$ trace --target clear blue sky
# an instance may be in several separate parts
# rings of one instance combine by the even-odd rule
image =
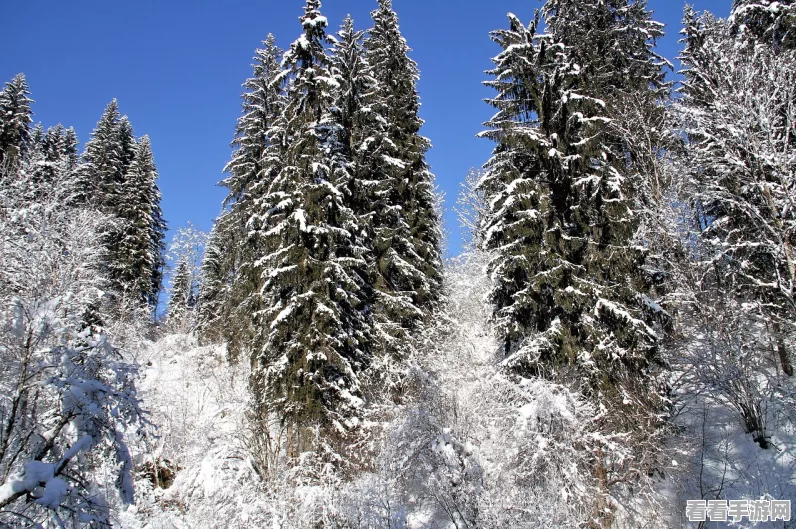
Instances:
[[[121,112],[129,116],[137,135],[150,135],[159,172],[165,216],[172,230],[190,221],[206,231],[219,211],[225,191],[215,185],[231,152],[229,146],[240,107],[241,84],[251,73],[252,52],[271,31],[284,49],[299,35],[303,0],[139,0],[134,2],[40,0],[23,2],[0,1],[0,58],[0,82],[24,71],[32,91],[34,119],[49,127],[58,123],[75,127],[81,141],[85,143],[108,101],[117,97]],[[480,84],[497,48],[488,38],[488,31],[507,26],[505,14],[511,11],[528,22],[541,2],[531,0],[393,0],[404,33],[422,72],[419,89],[422,101],[421,116],[427,121],[423,132],[434,144],[427,158],[446,197],[446,225],[450,233],[449,254],[456,254],[461,246],[453,207],[460,183],[470,167],[479,167],[488,159],[492,146],[488,140],[474,138],[492,112],[482,99],[492,94]],[[657,20],[667,25],[667,36],[659,45],[659,52],[675,63],[683,0],[648,0]],[[371,26],[369,15],[377,0],[325,0],[322,10],[334,32],[348,12],[362,30]],[[692,0],[696,8],[727,16],[731,0]]]

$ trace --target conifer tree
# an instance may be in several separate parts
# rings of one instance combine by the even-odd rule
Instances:
[[[636,447],[653,445],[654,434],[660,430],[661,386],[654,372],[658,359],[658,338],[645,304],[651,285],[642,270],[646,252],[632,242],[639,222],[635,212],[634,167],[626,161],[631,158],[609,126],[612,107],[603,100],[613,93],[647,90],[655,75],[640,83],[610,74],[621,59],[602,55],[612,49],[624,55],[623,45],[637,44],[632,67],[646,54],[647,65],[655,63],[645,38],[621,44],[611,40],[625,21],[611,13],[616,3],[597,1],[571,2],[549,1],[542,10],[547,16],[548,33],[538,34],[539,14],[528,28],[510,14],[510,29],[492,32],[492,38],[504,50],[494,59],[493,80],[486,83],[499,93],[488,102],[498,110],[484,135],[498,143],[480,185],[489,206],[482,225],[484,244],[493,255],[489,267],[495,285],[491,297],[507,370],[521,377],[539,376],[579,387],[584,396],[610,411],[604,427],[610,432],[636,432]],[[644,472],[628,472],[596,458],[595,473],[615,472],[631,483],[645,478]],[[639,469],[651,470],[657,462],[639,449]],[[568,24],[571,8],[579,11],[578,26]],[[636,31],[644,36],[648,23]],[[603,18],[612,22],[601,27]]]
[[[238,121],[232,146],[236,147],[231,160],[224,169],[229,176],[220,183],[230,191],[224,202],[223,221],[214,232],[215,236],[223,234],[225,251],[217,256],[220,260],[212,264],[220,274],[232,277],[225,291],[227,302],[203,307],[201,321],[222,320],[221,328],[231,354],[234,358],[250,345],[254,334],[252,314],[259,310],[258,293],[261,287],[262,268],[259,259],[262,255],[261,244],[255,239],[257,218],[253,218],[257,202],[278,170],[278,154],[275,159],[272,155],[278,149],[270,135],[284,104],[281,87],[274,79],[280,71],[280,58],[282,51],[277,47],[274,36],[269,34],[263,44],[263,48],[255,51],[252,77],[244,82],[243,112]],[[206,311],[223,309],[224,313],[212,314]]]
[[[158,177],[148,136],[143,136],[135,145],[134,157],[125,175],[120,192],[122,199],[116,209],[116,213],[122,222],[121,237],[110,256],[110,277],[112,285],[117,292],[125,292],[131,299],[154,308],[157,304],[158,295],[161,286],[164,263],[163,254],[164,250],[165,228],[160,207],[160,194],[156,181]]]
[[[199,275],[199,286],[197,298],[197,326],[201,340],[208,343],[234,340],[236,336],[228,332],[229,326],[229,315],[231,311],[229,304],[234,269],[229,257],[232,252],[229,219],[231,218],[229,212],[223,212],[216,220],[209,235],[202,260]],[[230,352],[233,359],[237,359],[236,354],[242,347],[240,343],[233,342]]]
[[[361,230],[351,209],[346,205],[344,192],[352,178],[350,160],[346,159],[343,128],[330,109],[334,101],[333,90],[338,87],[329,70],[329,60],[325,49],[327,20],[321,15],[319,0],[307,0],[301,20],[304,32],[285,55],[280,81],[287,84],[286,105],[277,128],[286,146],[285,163],[263,197],[259,217],[263,225],[259,237],[268,253],[264,259],[263,308],[258,317],[258,349],[254,352],[252,385],[259,402],[259,413],[276,412],[290,428],[288,454],[293,457],[313,444],[310,426],[322,426],[329,436],[338,437],[356,426],[355,417],[361,404],[358,374],[366,365],[369,353],[367,287],[360,274],[366,265],[362,257],[365,252],[357,239]]]
[[[40,123],[34,129],[27,156],[31,180],[35,189],[31,190],[37,196],[49,192],[57,181],[70,181],[75,166],[77,162],[77,140],[73,129],[66,129],[60,124],[50,128],[45,133]]]
[[[76,179],[73,200],[78,204],[97,208],[104,212],[112,213],[112,205],[119,202],[115,196],[127,170],[131,157],[129,153],[131,132],[127,129],[128,137],[122,142],[121,116],[115,99],[109,103],[92,134],[91,138],[86,144]]]
[[[119,220],[108,228],[105,238],[107,251],[107,273],[113,289],[117,295],[124,295],[133,302],[155,307],[162,280],[164,243],[166,227],[160,206],[160,192],[156,183],[157,175],[149,140],[146,136],[137,143],[128,117],[120,115],[115,98],[106,108],[86,146],[79,165],[75,170],[74,187],[71,200],[75,205],[94,208]],[[63,141],[68,145],[73,141],[68,130]],[[67,158],[71,157],[71,147],[66,147]]]
[[[353,19],[348,14],[337,34],[337,39],[332,48],[330,68],[339,87],[335,91],[336,102],[333,109],[338,115],[338,119],[346,136],[345,140],[350,156],[355,156],[363,142],[369,116],[369,106],[375,91],[375,80],[365,57],[365,52],[363,44],[364,32],[355,29]],[[359,166],[364,163],[358,160]]]
[[[4,88],[0,94],[0,165],[14,166],[22,161],[31,138],[30,124],[32,120],[32,111],[30,107],[33,100],[29,98],[30,92],[24,74],[18,74],[10,81],[6,83]]]
[[[29,185],[25,191],[25,195],[32,199],[38,198],[43,191],[44,185],[49,179],[48,177],[50,173],[47,162],[45,140],[45,134],[42,123],[38,123],[32,130],[30,136],[25,155],[22,160],[21,169],[20,173],[27,176]]]
[[[70,127],[65,130],[62,146],[62,152],[67,163],[67,167],[70,172],[77,167],[78,161],[78,147],[79,143],[77,135],[73,127]]]
[[[44,151],[45,133],[42,123],[37,123],[33,129],[30,134],[30,138],[28,142],[28,146],[32,149],[36,149],[37,148]]]
[[[193,310],[196,304],[195,295],[195,286],[189,264],[183,260],[178,265],[173,278],[171,293],[167,310],[168,321],[177,325],[182,325],[185,321],[189,312]]]
[[[775,51],[779,51],[796,48],[796,3],[792,0],[734,0],[729,20],[731,27],[731,32],[751,39],[752,42],[760,42],[770,45]]]
[[[282,52],[277,46],[273,35],[269,34],[263,44],[263,48],[255,50],[253,69],[253,76],[245,81],[243,85],[246,90],[242,96],[242,115],[238,120],[232,145],[235,149],[231,160],[223,170],[230,175],[220,183],[230,191],[225,201],[225,206],[245,203],[255,184],[260,180],[265,150],[269,142],[269,130],[273,125],[276,118],[280,114],[283,104],[281,91],[277,83],[272,82],[280,70],[280,59]],[[249,215],[241,214],[245,221]]]
[[[416,85],[419,74],[416,63],[408,57],[409,48],[399,29],[398,19],[390,0],[379,0],[379,7],[372,14],[374,25],[365,41],[366,59],[376,83],[368,108],[376,115],[365,135],[365,144],[361,147],[367,153],[369,178],[379,182],[381,198],[378,203],[380,214],[374,217],[374,236],[372,244],[377,275],[376,286],[378,293],[377,316],[388,334],[405,334],[406,330],[413,329],[435,309],[440,295],[441,267],[441,235],[435,203],[434,179],[425,160],[425,154],[431,143],[419,134],[423,121],[418,117],[419,101]]]

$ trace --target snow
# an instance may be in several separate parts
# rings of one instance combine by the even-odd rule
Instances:
[[[295,310],[295,306],[291,304],[280,312],[273,320],[270,325],[271,329],[274,329],[289,318]]]
[[[307,227],[307,221],[304,209],[297,209],[293,214],[293,218],[298,221],[300,231],[305,232],[309,231]]]

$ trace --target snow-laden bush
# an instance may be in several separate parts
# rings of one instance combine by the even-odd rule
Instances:
[[[89,323],[87,316],[102,303],[104,283],[101,271],[102,249],[101,236],[108,219],[95,212],[65,209],[55,193],[41,193],[35,203],[24,198],[29,184],[23,171],[1,182],[0,203],[0,398],[0,525],[77,527],[81,526],[102,527],[110,525],[111,506],[119,500],[131,503],[133,498],[131,454],[125,441],[128,434],[134,434],[141,418],[134,382],[136,369]]]

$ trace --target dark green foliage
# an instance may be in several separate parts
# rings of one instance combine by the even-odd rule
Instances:
[[[486,83],[498,93],[489,103],[498,110],[483,134],[497,143],[479,187],[488,206],[481,230],[485,247],[492,255],[489,268],[494,284],[491,296],[497,329],[506,358],[503,366],[519,378],[539,376],[578,388],[585,397],[609,411],[603,426],[606,432],[636,432],[639,444],[634,444],[639,468],[654,469],[664,390],[659,378],[659,334],[654,327],[651,278],[644,271],[648,253],[634,241],[641,220],[635,208],[646,199],[639,195],[639,184],[648,177],[640,160],[655,158],[655,144],[642,148],[617,125],[627,118],[628,101],[644,102],[643,112],[657,113],[656,104],[666,91],[658,59],[651,51],[652,41],[661,27],[650,21],[643,2],[549,1],[544,8],[548,32],[539,34],[540,14],[528,28],[510,14],[510,29],[492,32],[492,39],[504,50],[494,59],[493,80]],[[598,458],[594,461],[597,478],[607,471],[633,484],[646,475],[610,465]]]
[[[308,0],[301,20],[304,32],[285,55],[282,64],[272,36],[257,53],[254,75],[246,84],[243,115],[238,122],[233,156],[222,184],[231,191],[213,230],[202,264],[198,323],[203,340],[225,340],[232,358],[250,355],[254,370],[252,383],[259,420],[279,417],[289,428],[289,455],[295,455],[303,443],[312,443],[308,428],[320,426],[337,438],[347,438],[356,427],[366,395],[360,379],[375,353],[398,357],[409,353],[413,339],[439,305],[441,274],[440,233],[433,179],[424,158],[430,142],[418,134],[423,121],[418,117],[417,66],[406,56],[409,49],[401,35],[390,2],[383,1],[373,14],[375,25],[366,41],[348,17],[334,40],[327,38],[319,0]]]
[[[34,129],[29,149],[26,154],[27,170],[30,174],[32,198],[40,197],[57,190],[61,192],[63,188],[60,184],[67,182],[73,177],[73,172],[77,164],[77,149],[78,141],[73,128],[66,129],[60,124],[44,132],[41,123]]]
[[[232,283],[234,276],[229,257],[236,242],[232,239],[234,231],[230,229],[228,222],[231,216],[226,212],[217,219],[210,233],[203,255],[199,276],[199,289],[197,301],[198,319],[197,325],[202,341],[210,343],[235,338],[237,334],[229,332],[231,321],[227,318],[232,310],[229,306]],[[240,349],[239,344],[235,343],[231,350],[236,351]],[[234,360],[238,359],[233,353]]]
[[[281,50],[276,46],[274,36],[269,34],[262,49],[255,50],[253,76],[244,82],[243,112],[236,126],[233,157],[224,170],[230,175],[220,183],[230,191],[224,203],[225,210],[214,227],[206,254],[207,263],[203,264],[203,278],[199,309],[199,330],[205,339],[221,338],[226,341],[231,358],[236,358],[249,349],[254,335],[254,314],[260,309],[259,292],[261,288],[263,270],[261,260],[264,250],[255,230],[258,220],[255,216],[260,198],[266,193],[270,182],[279,169],[280,147],[272,140],[273,128],[284,104],[281,87],[274,80],[280,69]]]
[[[373,238],[371,245],[376,271],[375,287],[378,293],[377,317],[381,334],[399,338],[397,345],[407,340],[438,306],[441,278],[441,235],[435,201],[434,179],[425,161],[425,154],[431,143],[418,133],[423,123],[418,114],[420,104],[416,86],[419,73],[416,63],[408,57],[409,48],[399,29],[397,17],[390,0],[380,0],[378,9],[372,13],[374,25],[365,41],[366,58],[376,85],[367,103],[375,118],[366,122],[361,170],[377,187],[379,197],[378,208],[369,207],[366,211],[378,211],[372,221]]]
[[[148,305],[152,310],[156,307],[162,281],[164,261],[163,255],[166,226],[160,206],[161,195],[156,182],[158,176],[154,163],[149,139],[145,136],[137,143],[128,117],[120,115],[117,102],[113,100],[105,110],[86,146],[78,167],[74,170],[73,189],[70,199],[74,206],[94,208],[119,220],[109,227],[105,236],[107,252],[107,273],[113,290],[120,300],[125,299],[135,304]],[[64,142],[68,145],[72,141],[65,132]],[[73,155],[66,153],[67,160]]]
[[[186,318],[187,313],[193,310],[196,304],[195,293],[195,286],[189,264],[185,261],[181,261],[178,265],[173,278],[172,283],[171,295],[169,300],[167,316],[169,321],[180,320]]]
[[[346,203],[346,194],[352,175],[342,125],[330,111],[335,87],[324,45],[326,21],[319,13],[320,1],[308,0],[302,22],[304,33],[286,53],[281,81],[287,85],[285,109],[276,128],[286,141],[285,165],[269,186],[257,218],[260,226],[259,238],[269,253],[264,259],[263,309],[258,318],[258,347],[252,356],[255,370],[252,381],[262,412],[275,411],[289,426],[299,428],[322,425],[338,430],[338,435],[357,424],[352,421],[360,404],[358,374],[367,364],[369,347],[368,298],[367,285],[363,278],[365,248],[360,246],[358,220]],[[308,441],[299,434],[298,444]]]
[[[30,105],[33,101],[29,98],[30,92],[24,74],[18,74],[10,81],[6,83],[4,88],[0,94],[0,166],[6,165],[11,168],[20,163],[24,156],[31,140],[30,126],[32,113]]]
[[[157,185],[157,171],[155,167],[149,138],[145,135],[136,143],[133,159],[126,173],[120,194],[123,198],[115,209],[121,223],[121,237],[113,247],[110,257],[110,277],[115,291],[124,293],[131,299],[154,308],[157,304],[163,275],[166,226],[160,208],[160,192]]]
[[[77,172],[73,199],[77,205],[97,208],[104,212],[111,212],[113,205],[119,202],[118,194],[130,161],[131,156],[127,152],[123,152],[120,145],[120,137],[123,130],[121,126],[121,118],[115,98],[106,108],[92,133],[92,137],[86,144],[81,160],[81,165]],[[133,140],[131,131],[125,127],[126,132],[131,136],[124,139],[124,145],[130,145]]]

